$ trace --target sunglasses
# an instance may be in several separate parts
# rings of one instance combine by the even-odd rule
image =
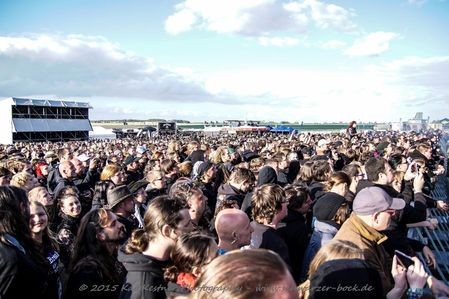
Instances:
[[[364,178],[365,176],[365,174],[363,173],[359,174],[353,176],[358,177]]]

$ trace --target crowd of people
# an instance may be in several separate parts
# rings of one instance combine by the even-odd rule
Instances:
[[[427,245],[408,237],[408,228],[415,227],[437,228],[438,221],[429,217],[429,207],[449,211],[447,203],[431,198],[431,191],[445,172],[444,155],[439,145],[441,131],[399,133],[395,132],[356,132],[354,122],[346,133],[298,134],[249,133],[209,137],[201,135],[163,135],[146,140],[136,139],[94,140],[53,143],[20,143],[0,146],[0,298],[9,298],[227,298],[395,298],[449,295],[449,287],[424,270],[436,267],[435,255]],[[423,261],[416,256],[418,252],[422,253]]]

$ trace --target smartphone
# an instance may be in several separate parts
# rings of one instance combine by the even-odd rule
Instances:
[[[398,250],[395,250],[395,254],[398,258],[399,263],[406,269],[408,269],[409,266],[414,265],[414,262],[411,257],[402,252]]]

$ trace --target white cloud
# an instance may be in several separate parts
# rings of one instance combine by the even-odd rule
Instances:
[[[186,10],[182,10],[169,17],[166,21],[165,24],[166,31],[171,34],[175,35],[182,32],[187,31],[191,29],[193,24],[197,21],[197,17],[194,15],[192,11]]]
[[[283,3],[278,0],[250,0],[246,1],[236,0],[186,0],[174,6],[176,12],[167,18],[165,25],[166,31],[171,34],[177,34],[194,28],[221,33],[228,33],[260,37],[275,32],[289,32],[299,34],[304,34],[308,32],[311,23],[322,29],[331,28],[340,31],[354,31],[357,26],[350,20],[354,13],[339,6],[322,2],[316,0],[294,1]]]
[[[85,96],[120,96],[130,98],[138,98],[150,100],[199,102],[209,101],[216,102],[222,101],[229,102],[229,99],[223,99],[206,91],[202,83],[192,70],[156,66],[150,58],[142,57],[122,49],[117,45],[109,42],[104,38],[75,35],[66,36],[52,35],[36,35],[25,37],[0,37],[0,96],[18,96],[32,94],[56,94],[62,97]]]
[[[277,47],[294,46],[298,44],[299,44],[300,40],[296,38],[282,37],[276,37],[270,38],[264,37],[260,37],[259,40],[261,45],[266,46],[279,46]]]
[[[388,50],[390,41],[398,36],[397,34],[389,32],[375,32],[355,41],[353,45],[343,53],[350,56],[371,56],[378,55]]]
[[[341,41],[336,40],[333,40],[323,43],[321,47],[325,49],[334,49],[339,48],[346,45],[346,43]]]

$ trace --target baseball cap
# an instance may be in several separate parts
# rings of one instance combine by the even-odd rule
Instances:
[[[322,146],[330,143],[331,142],[326,139],[320,139],[318,142],[318,146],[320,147]]]
[[[362,216],[371,215],[377,212],[386,211],[384,210],[390,209],[399,210],[405,208],[405,201],[400,198],[393,198],[386,193],[382,188],[376,187],[368,187],[361,190],[356,196],[353,202],[353,210],[355,214]]]

